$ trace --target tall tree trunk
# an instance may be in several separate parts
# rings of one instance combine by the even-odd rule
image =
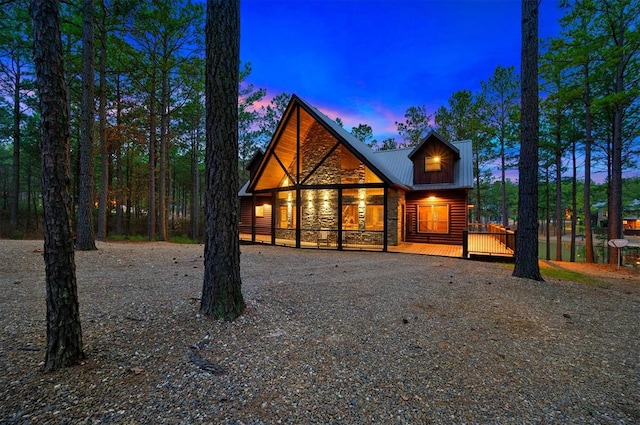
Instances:
[[[237,160],[238,156],[238,111],[240,14],[239,0],[207,0],[205,93],[206,97],[206,210],[205,269],[200,311],[206,315],[231,321],[240,316],[246,307],[241,291],[239,236],[239,214]]]
[[[149,105],[149,185],[148,214],[147,219],[147,225],[148,237],[150,241],[154,241],[156,232],[156,146],[156,127],[155,104],[156,78],[155,71],[152,70]]]
[[[15,61],[14,101],[13,114],[13,157],[12,170],[13,184],[11,192],[10,221],[11,226],[17,227],[18,223],[19,200],[20,192],[20,124],[21,120],[20,101],[21,71],[21,66],[20,59],[18,56]]]
[[[168,117],[169,89],[168,78],[168,70],[163,68],[161,79],[160,132],[160,159],[159,182],[159,206],[158,210],[159,214],[158,232],[160,241],[168,241],[167,216],[167,197],[168,195],[167,180],[168,169],[167,171]]]
[[[637,2],[625,1],[614,2],[602,1],[600,5],[603,9],[606,28],[610,31],[611,63],[615,65],[613,69],[613,90],[611,94],[613,113],[612,129],[611,176],[609,187],[609,215],[608,219],[609,239],[619,239],[623,237],[622,210],[622,170],[623,166],[622,155],[623,150],[625,113],[638,99],[632,87],[637,85],[637,59],[640,49],[640,40],[637,36],[638,30],[638,17],[640,13],[640,9]],[[609,264],[618,264],[619,248],[609,247]],[[629,89],[626,89],[625,83],[629,84]]]
[[[98,218],[98,227],[97,238],[104,241],[107,237],[107,218],[110,210],[108,197],[109,189],[109,174],[110,158],[107,138],[106,87],[106,66],[107,50],[106,9],[103,1],[101,2],[102,12],[102,16],[100,28],[100,60],[99,105],[99,137],[101,165],[101,179]]]
[[[83,0],[83,42],[82,99],[81,122],[80,153],[80,173],[76,246],[77,250],[96,250],[93,222],[93,211],[94,205],[93,192],[94,181],[93,166],[93,133],[94,111],[94,43],[93,0]]]
[[[556,261],[562,261],[562,238],[564,231],[564,223],[565,215],[562,203],[562,139],[561,128],[562,124],[561,119],[561,111],[558,110],[556,117],[557,120],[556,125],[555,167],[555,212],[556,220],[555,225],[556,247]]]
[[[609,214],[608,219],[609,239],[621,239],[623,235],[622,218],[622,147],[623,141],[622,134],[624,109],[618,100],[614,106],[612,151],[611,166],[611,176],[609,194]],[[621,59],[617,66],[615,82],[615,92],[619,94],[624,92],[624,67]],[[609,247],[609,263],[617,266],[619,259],[619,248]],[[620,33],[620,37],[625,36]]]
[[[506,137],[504,127],[505,125],[503,121],[500,130],[500,145],[501,167],[501,196],[502,224],[505,228],[509,226],[508,219],[507,207],[506,184],[506,169],[505,146],[505,141]]]
[[[116,127],[117,131],[116,160],[116,210],[115,214],[116,234],[121,236],[122,232],[122,217],[123,213],[122,209],[123,203],[123,191],[122,160],[123,140],[121,127],[122,123],[122,104],[120,80],[120,75],[118,74],[116,78]]]
[[[77,135],[72,142],[72,147],[71,158],[73,166],[71,171],[72,177],[72,210],[76,212],[79,194],[80,176],[80,156],[79,152],[80,148],[79,134],[80,134],[79,126],[76,126]],[[75,77],[71,72],[67,72],[65,83],[65,88],[67,99],[67,109],[70,115],[70,121],[73,111],[71,104],[71,82]],[[71,36],[67,36],[65,40],[63,57],[71,57],[71,54],[74,43]],[[77,223],[72,221],[73,229],[77,228]],[[74,214],[73,219],[77,220],[77,214]],[[73,145],[75,141],[78,145]]]
[[[592,137],[591,131],[592,125],[591,103],[589,62],[587,61],[584,66],[585,80],[585,90],[584,94],[585,112],[585,147],[584,154],[585,158],[584,173],[584,183],[583,198],[585,243],[585,261],[588,263],[595,263],[591,217],[591,202],[590,198],[591,180],[591,159]]]
[[[31,194],[32,188],[32,172],[31,159],[28,159],[27,164],[27,172],[26,181],[27,185],[26,220],[26,230],[29,231],[31,227],[31,202],[32,192]],[[37,214],[36,219],[37,221]]]
[[[41,119],[42,189],[45,222],[44,241],[44,255],[46,275],[47,337],[44,371],[50,371],[76,364],[84,357],[77,290],[71,219],[72,214],[69,178],[70,171],[69,114],[66,98],[58,0],[32,0],[31,7],[34,35],[34,54]]]
[[[621,239],[623,234],[622,229],[622,133],[622,111],[616,110],[614,113],[614,131],[612,149],[612,167],[609,194],[609,210],[608,219],[609,239]],[[609,247],[609,264],[618,265],[619,248]]]
[[[537,233],[538,221],[538,147],[539,143],[538,136],[538,37],[538,0],[522,0],[522,48],[521,101],[522,105],[521,122],[521,143],[519,167],[518,231],[516,237],[516,249],[513,276],[538,280],[543,280],[540,272],[538,260],[538,237]]]
[[[572,202],[571,227],[570,259],[568,260],[571,262],[575,262],[576,258],[576,236],[577,214],[577,166],[576,149],[576,145],[575,141],[572,141],[572,192],[571,196]],[[573,131],[572,134],[576,134]]]
[[[133,189],[132,174],[133,158],[132,160],[133,152],[133,148],[131,142],[127,143],[126,156],[126,189],[127,187],[126,202],[125,225],[124,227],[125,237],[129,238],[131,230],[132,204],[132,191]]]
[[[545,224],[546,228],[545,235],[545,259],[550,261],[550,224],[551,220],[550,213],[550,175],[549,164],[547,161],[545,171]]]
[[[198,129],[191,130],[191,175],[192,179],[191,190],[191,223],[192,239],[197,241],[199,238],[199,211],[200,207],[199,200],[200,197],[199,192],[199,165],[198,156],[199,158],[198,149]]]

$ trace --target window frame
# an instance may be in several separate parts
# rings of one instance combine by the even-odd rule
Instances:
[[[380,204],[369,204],[365,206],[365,230],[374,231],[379,231],[384,230],[384,205]],[[381,220],[376,222],[379,225],[373,225],[372,221],[372,216],[377,216]],[[376,213],[373,212],[374,209],[379,211]]]
[[[359,209],[357,204],[346,204],[342,206],[342,228],[345,230],[358,230],[359,226]],[[350,224],[348,221],[351,217],[352,221]]]
[[[434,155],[429,155],[425,156],[425,164],[424,171],[427,172],[437,172],[442,170],[442,159],[440,156]]]
[[[440,204],[426,204],[417,206],[417,215],[416,224],[418,233],[443,234],[448,234],[450,231],[450,204],[438,203]],[[421,220],[421,209],[429,208],[433,211],[437,207],[446,207],[446,220]],[[436,223],[442,223],[442,222],[446,223],[446,230],[436,230]],[[427,230],[422,230],[421,223],[427,222]]]

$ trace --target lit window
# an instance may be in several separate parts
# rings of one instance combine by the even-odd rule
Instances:
[[[384,222],[383,205],[366,205],[365,222],[365,230],[383,230]]]
[[[278,197],[279,207],[276,211],[277,215],[276,220],[280,228],[287,228],[292,229],[296,228],[296,203],[295,192],[291,191],[284,192],[279,192]]]
[[[260,205],[255,207],[255,216],[258,217],[264,217],[264,205]]]
[[[295,207],[287,206],[281,206],[279,210],[279,215],[278,219],[279,227],[283,229],[287,228],[292,229],[296,229]]]
[[[441,158],[438,156],[428,156],[426,157],[425,158],[425,171],[429,172],[432,171],[440,171],[441,169]]]
[[[448,233],[449,229],[449,209],[448,205],[420,205],[418,208],[418,232],[435,233]]]
[[[343,227],[345,229],[351,230],[358,229],[358,205],[344,205],[342,209],[342,213]]]

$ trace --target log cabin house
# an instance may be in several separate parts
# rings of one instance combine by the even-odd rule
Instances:
[[[461,245],[468,220],[468,193],[473,184],[472,161],[472,145],[470,141],[449,142],[432,130],[415,148],[380,151],[374,151],[308,103],[294,94],[265,153],[259,151],[248,164],[250,178],[240,191],[240,235],[243,240],[299,247],[380,250],[406,242]]]

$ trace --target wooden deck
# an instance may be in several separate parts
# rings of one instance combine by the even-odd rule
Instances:
[[[462,246],[438,244],[418,243],[402,243],[397,246],[389,246],[387,251],[392,252],[425,255],[438,256],[453,257],[462,258]]]
[[[470,256],[489,256],[512,257],[515,253],[491,235],[487,234],[470,234],[468,236],[468,248]],[[401,243],[399,246],[388,246],[388,252],[396,252],[416,254],[438,256],[454,257],[461,258],[463,254],[463,250],[462,246],[454,245],[415,243]]]
[[[387,251],[398,253],[438,256],[462,258],[463,251],[462,246],[456,245],[435,244],[421,243],[401,243],[397,246],[389,246]],[[468,234],[468,243],[469,255],[513,257],[514,252],[489,234]],[[271,236],[263,235],[256,235],[256,243],[271,244]],[[295,240],[276,239],[276,245],[295,247]],[[343,250],[358,249],[367,249],[366,247],[360,246],[354,248],[345,243],[343,246]],[[317,248],[316,244],[304,242],[301,244],[303,248]],[[251,235],[247,234],[241,234],[240,239],[244,241],[251,241]],[[320,249],[336,249],[336,246],[321,246]],[[372,250],[379,250],[372,246]]]

